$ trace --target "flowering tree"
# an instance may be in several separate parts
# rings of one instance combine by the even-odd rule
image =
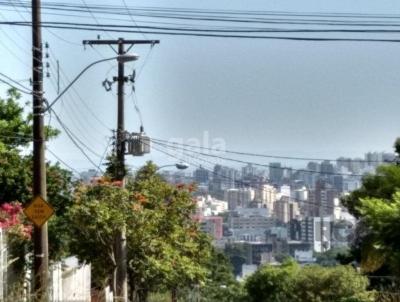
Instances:
[[[162,180],[156,173],[156,167],[152,164],[148,164],[138,172],[133,182],[129,183],[126,188],[121,188],[120,183],[105,179],[98,180],[96,184],[82,187],[76,191],[74,203],[68,213],[71,238],[71,251],[77,254],[80,260],[90,262],[94,271],[92,275],[97,286],[103,286],[110,282],[116,266],[114,245],[117,233],[125,224],[127,232],[128,266],[129,282],[133,301],[145,301],[147,295],[150,291],[163,289],[172,290],[196,284],[201,284],[207,276],[207,270],[205,266],[210,254],[210,243],[208,238],[199,231],[199,225],[191,218],[195,208],[191,195],[192,187],[171,185]]]
[[[22,210],[22,205],[18,202],[14,202],[10,203],[3,203],[0,207],[0,227],[6,235],[9,252],[12,258],[9,261],[10,269],[13,273],[15,277],[15,281],[20,281],[21,274],[22,274],[26,265],[25,260],[25,254],[30,246],[30,242],[32,231],[32,225],[27,222]]]

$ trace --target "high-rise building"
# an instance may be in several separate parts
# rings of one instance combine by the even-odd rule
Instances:
[[[329,163],[331,162],[327,160],[325,160],[321,163],[320,168],[320,173],[324,175],[332,175],[334,172],[334,168],[333,164]]]
[[[235,210],[237,207],[244,208],[250,207],[250,203],[254,200],[255,196],[255,190],[250,188],[241,188],[239,189],[229,189],[225,191],[225,198],[227,201],[229,210]]]
[[[305,212],[306,216],[325,216],[332,215],[334,211],[334,201],[338,196],[338,191],[329,184],[322,180],[318,180],[316,184],[316,188],[309,190],[309,201],[305,205]]]
[[[308,189],[304,186],[298,189],[294,190],[293,195],[294,200],[300,202],[308,200]]]
[[[281,184],[283,176],[283,169],[280,162],[275,162],[269,164],[269,175],[270,181],[272,184],[279,185]]]
[[[256,175],[256,168],[250,163],[243,167],[242,168],[242,178],[252,177]]]
[[[228,209],[231,210],[235,210],[239,205],[240,207],[239,190],[240,189],[227,189],[225,193],[225,199],[228,203]]]
[[[203,184],[208,183],[209,179],[209,171],[201,166],[199,168],[195,170],[193,174],[194,178],[194,181],[199,184]]]
[[[285,197],[282,197],[282,198],[276,201],[274,207],[274,215],[277,219],[277,221],[284,223],[290,222],[289,221],[289,198]]]
[[[263,184],[258,187],[255,193],[255,200],[256,200],[261,203],[262,207],[264,207],[268,209],[269,213],[273,213],[274,204],[276,200],[277,196],[277,191],[275,187],[271,185],[267,184]]]
[[[274,210],[274,214],[278,221],[283,223],[287,223],[292,220],[295,219],[299,218],[300,212],[298,203],[290,200],[290,198],[286,196],[282,196],[280,199],[275,202]]]
[[[238,171],[232,168],[231,168],[216,164],[214,168],[212,180],[209,185],[209,190],[212,195],[219,199],[224,198],[224,191],[227,189],[236,188],[236,181],[238,178]]]

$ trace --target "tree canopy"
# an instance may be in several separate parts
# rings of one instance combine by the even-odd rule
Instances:
[[[146,296],[151,290],[170,289],[204,283],[207,275],[207,270],[205,265],[210,257],[210,239],[199,230],[199,225],[191,218],[195,208],[195,204],[191,198],[191,186],[176,186],[166,183],[161,177],[156,174],[156,165],[149,163],[137,172],[135,178],[124,188],[113,182],[106,179],[97,184],[88,186],[82,186],[76,191],[73,205],[69,208],[68,215],[71,237],[71,252],[77,255],[81,261],[91,262],[95,272],[93,275],[96,285],[101,286],[111,281],[112,272],[115,268],[115,259],[114,242],[117,231],[125,224],[127,232],[128,270],[131,294],[134,298]]]
[[[322,267],[317,265],[301,267],[293,260],[288,260],[279,266],[273,266],[267,265],[263,266],[246,280],[245,287],[247,291],[249,301],[266,302],[272,301],[281,302],[320,302],[324,301],[341,302],[370,302],[374,301],[374,292],[367,292],[368,279],[357,272],[353,268],[348,266]]]
[[[33,198],[32,193],[32,155],[28,152],[32,139],[32,117],[29,110],[24,107],[28,103],[23,103],[21,96],[15,89],[9,90],[6,98],[0,98],[0,204],[19,201],[18,202],[25,204]],[[52,243],[49,250],[51,259],[60,258],[66,251],[66,243],[60,231],[64,227],[62,221],[62,217],[71,201],[72,183],[72,173],[60,167],[58,163],[54,164],[47,162],[47,201],[55,208],[56,214],[49,222],[49,237]],[[50,127],[46,127],[46,133],[47,139],[56,137],[59,133],[57,129]]]
[[[398,218],[398,207],[400,184],[400,166],[396,163],[392,163],[379,166],[375,174],[364,176],[361,188],[352,192],[349,196],[344,197],[342,201],[352,214],[356,216],[359,220],[356,232],[356,237],[352,249],[352,253],[361,264],[362,269],[366,272],[372,273],[380,271],[384,274],[394,274],[400,277],[400,271],[398,267],[400,263],[400,238],[395,234],[399,226],[396,219]],[[399,158],[400,140],[397,139],[394,146]]]

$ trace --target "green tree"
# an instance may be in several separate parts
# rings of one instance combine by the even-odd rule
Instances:
[[[205,284],[200,289],[201,297],[200,301],[209,302],[227,302],[242,301],[244,294],[242,286],[235,278],[232,266],[228,258],[221,252],[213,249],[209,263],[207,265],[208,275]]]
[[[364,176],[361,188],[352,192],[352,193],[342,199],[342,203],[348,208],[350,213],[360,219],[356,231],[356,237],[351,252],[355,260],[361,263],[362,269],[366,272],[388,275],[387,274],[399,273],[397,269],[393,270],[398,264],[398,256],[399,250],[393,249],[393,245],[385,247],[386,241],[382,242],[377,235],[380,231],[377,227],[384,223],[388,223],[383,216],[374,216],[377,220],[376,224],[372,224],[370,219],[367,216],[372,214],[371,205],[377,206],[377,210],[388,207],[397,203],[394,199],[394,195],[400,188],[400,166],[395,163],[383,165],[377,168],[376,174]],[[400,139],[397,139],[394,146],[398,158],[400,149]],[[376,201],[364,201],[372,199]]]
[[[242,270],[242,265],[246,263],[246,259],[248,251],[247,250],[246,246],[242,243],[232,243],[226,245],[224,250],[224,254],[228,257],[233,267],[233,272],[235,276],[239,276],[241,274]]]
[[[294,280],[300,269],[300,266],[295,261],[290,259],[279,266],[273,266],[267,265],[263,266],[253,274],[247,278],[245,286],[250,302],[270,302],[268,301],[284,302],[293,301],[294,287]]]
[[[302,268],[295,278],[294,294],[293,301],[300,302],[323,302],[327,301],[334,302],[370,302],[374,301],[374,297],[373,293],[367,291],[368,281],[367,277],[361,275],[354,270],[354,268],[347,266],[323,267],[314,265]]]
[[[117,233],[122,227],[128,218],[131,204],[128,191],[108,183],[91,186],[86,186],[82,185],[76,189],[74,203],[69,209],[67,215],[69,230],[69,234],[70,250],[72,254],[77,255],[81,262],[91,263],[93,272],[92,275],[92,282],[95,287],[101,288],[112,283],[112,277],[115,272],[116,266],[114,243]]]
[[[0,203],[4,203],[18,201],[25,204],[32,199],[32,156],[21,151],[27,148],[32,141],[32,117],[30,113],[26,111],[21,96],[15,89],[9,90],[6,98],[0,98]],[[47,167],[48,201],[52,204],[56,211],[56,215],[49,223],[49,237],[52,243],[50,246],[50,256],[52,259],[59,258],[65,251],[66,246],[61,230],[61,218],[71,200],[72,183],[71,181],[72,173],[63,169],[57,164],[47,163]],[[51,127],[46,127],[46,134],[48,139],[56,137],[59,131]],[[25,261],[20,256],[18,261]],[[25,248],[28,249],[28,241]]]
[[[211,247],[209,238],[199,230],[199,224],[191,218],[195,210],[195,203],[192,198],[191,194],[194,188],[190,186],[180,185],[176,186],[166,183],[156,172],[157,168],[153,163],[149,163],[137,172],[134,181],[128,184],[127,188],[132,194],[135,201],[135,218],[131,227],[127,230],[130,259],[129,268],[131,287],[133,291],[146,296],[148,292],[162,288],[171,290],[174,294],[177,288],[189,287],[195,284],[201,284],[205,280],[207,272],[205,266],[210,256]],[[141,233],[136,230],[143,230]]]
[[[316,259],[316,263],[322,266],[334,266],[340,263],[340,260],[348,256],[349,250],[349,248],[345,247],[341,247],[339,248],[333,248],[323,253],[317,253],[314,255]]]
[[[368,238],[371,245],[369,257],[364,257],[362,260],[362,266],[368,271],[374,270],[379,268],[384,264],[388,265],[393,273],[400,277],[400,235],[397,233],[400,226],[400,190],[399,192],[394,193],[391,199],[373,198],[374,197],[360,199],[358,209],[364,225],[369,231]],[[370,256],[373,252],[374,257]]]
[[[278,302],[282,301],[289,302],[370,302],[374,301],[374,293],[367,291],[368,283],[368,278],[357,273],[352,267],[346,266],[324,267],[316,265],[312,266],[301,267],[291,259],[280,266],[273,266],[267,265],[262,267],[247,279],[245,285],[248,295],[249,301],[267,302],[274,301]]]
[[[174,291],[178,288],[189,287],[196,284],[203,284],[207,274],[206,264],[210,255],[210,239],[200,232],[198,224],[191,218],[196,206],[191,197],[191,187],[185,186],[174,186],[165,182],[156,173],[156,166],[150,163],[136,173],[135,179],[124,188],[117,186],[112,182],[106,182],[91,186],[83,186],[76,191],[73,205],[68,210],[71,238],[71,251],[77,255],[81,261],[91,262],[94,271],[92,275],[96,286],[103,286],[109,283],[115,268],[114,240],[117,232],[122,226],[126,225],[128,260],[128,275],[132,301],[146,301],[148,295],[151,291],[168,290]]]

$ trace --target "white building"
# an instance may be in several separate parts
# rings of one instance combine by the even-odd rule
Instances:
[[[274,186],[267,184],[265,184],[260,186],[256,193],[256,199],[261,202],[262,205],[267,208],[270,214],[272,214],[275,202],[276,202],[277,198],[277,191]]]
[[[228,209],[228,202],[220,200],[214,198],[209,195],[205,196],[198,196],[196,202],[197,200],[197,209],[198,209],[197,213],[202,215],[200,216],[214,216],[227,211]]]
[[[267,229],[273,227],[274,223],[274,219],[270,217],[266,208],[238,208],[228,219],[228,225],[232,232],[233,239],[236,241],[257,242],[264,242],[266,237],[265,238],[265,233]]]

